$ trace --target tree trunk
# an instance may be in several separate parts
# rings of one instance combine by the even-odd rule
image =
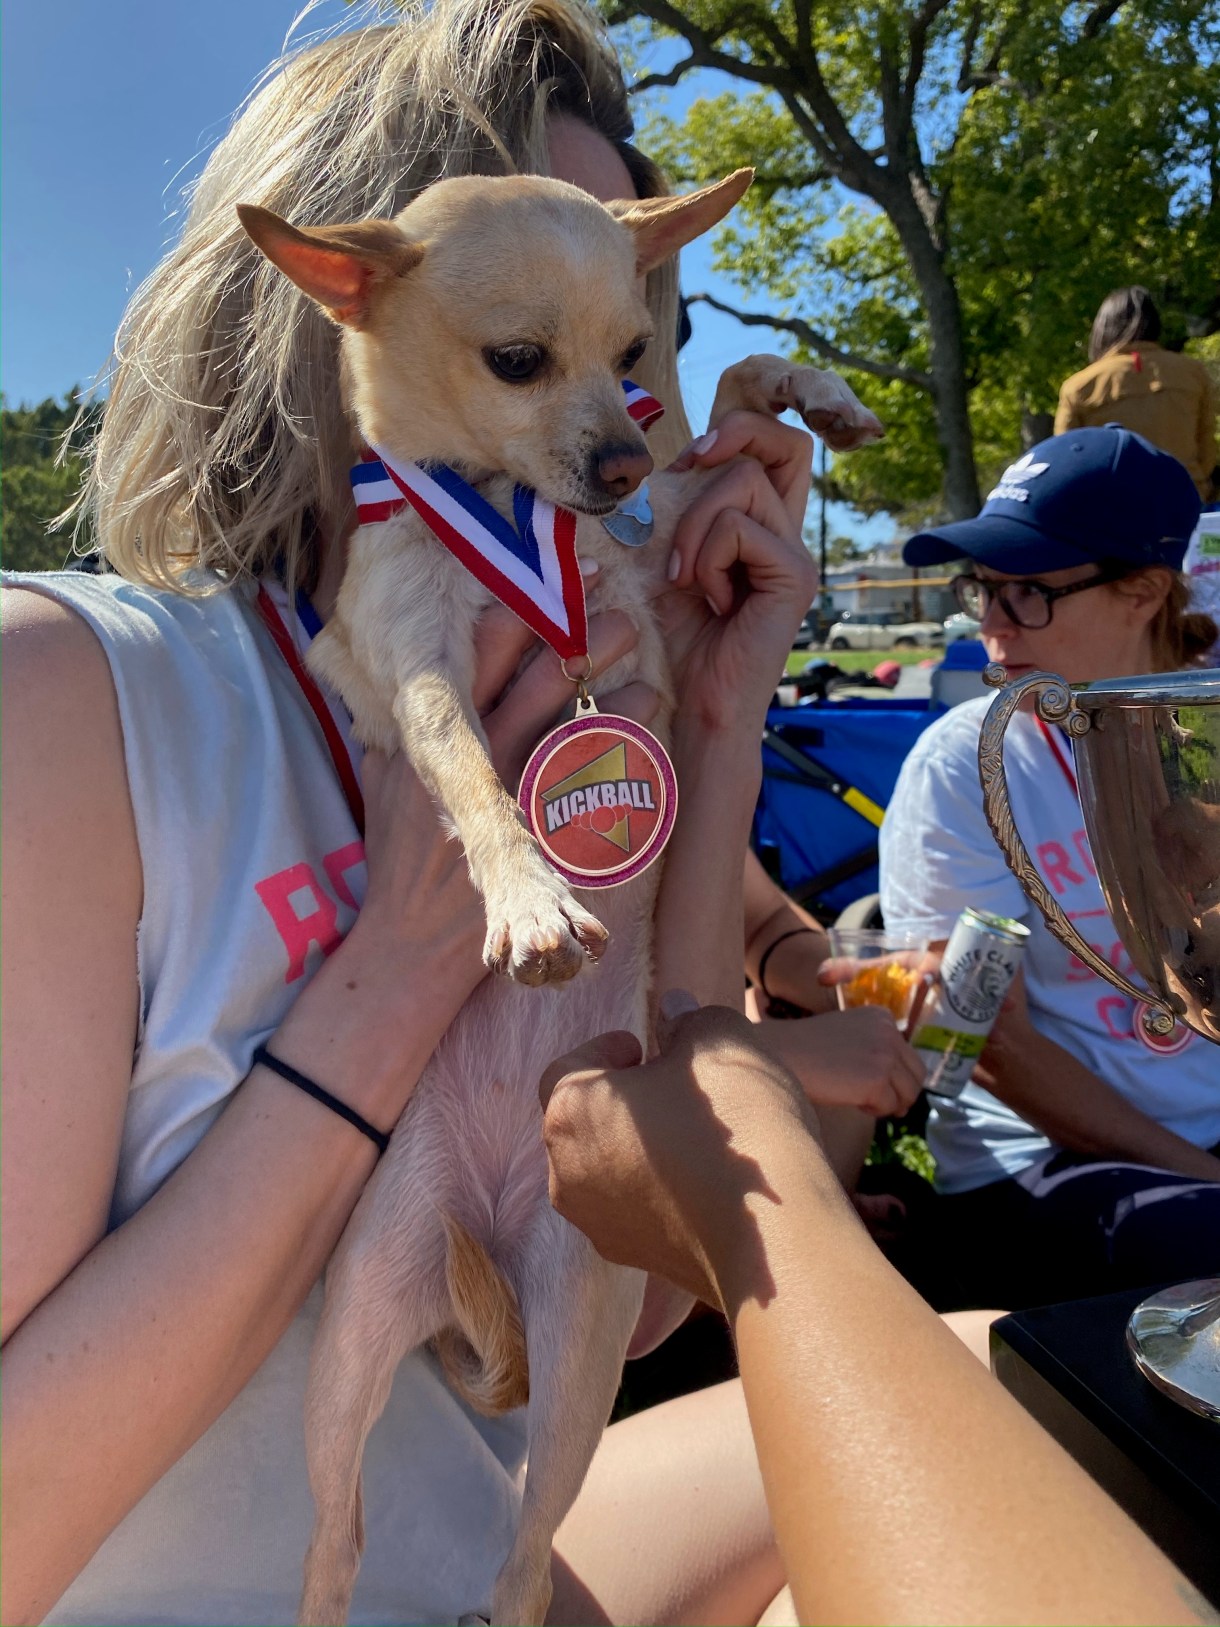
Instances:
[[[920,289],[929,326],[930,348],[929,370],[933,380],[937,439],[944,459],[944,503],[948,518],[954,521],[976,517],[981,504],[968,409],[968,391],[960,305],[954,283],[944,264],[943,253],[907,185],[888,179],[878,191],[877,200],[887,212],[903,246]]]
[[[930,371],[933,377],[937,435],[944,459],[944,499],[948,517],[954,521],[976,517],[982,504],[974,457],[973,436],[968,410],[968,393],[960,307],[955,286],[936,256],[935,266],[924,268],[911,256],[923,295],[929,324],[930,344]]]

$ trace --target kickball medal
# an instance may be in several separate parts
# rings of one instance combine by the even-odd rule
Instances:
[[[550,732],[533,751],[522,777],[518,798],[531,829],[551,865],[572,885],[584,888],[616,886],[635,879],[662,853],[676,818],[677,788],[673,767],[661,743],[643,726],[617,715],[601,714],[581,683],[575,717]]]
[[[622,716],[600,714],[586,687],[591,676],[584,588],[576,552],[577,515],[518,485],[513,492],[513,520],[509,521],[451,467],[398,460],[386,449],[372,447],[351,472],[358,524],[379,524],[409,505],[454,558],[553,649],[577,690],[576,717],[551,731],[533,751],[521,781],[519,800],[531,829],[549,862],[570,884],[584,888],[609,887],[632,881],[659,856],[672,832],[678,793],[673,767],[661,743],[646,728]],[[645,489],[605,522],[612,535],[629,546],[640,546],[652,535],[652,513]],[[636,384],[623,381],[628,415],[645,429],[664,412],[660,403]],[[569,658],[586,662],[583,678],[567,672]]]

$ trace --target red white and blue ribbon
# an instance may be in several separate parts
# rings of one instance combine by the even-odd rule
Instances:
[[[359,524],[380,523],[409,504],[455,558],[565,660],[587,654],[587,619],[584,590],[575,550],[576,514],[553,505],[528,488],[516,486],[513,494],[514,525],[449,466],[397,460],[380,448],[374,448],[353,468],[351,477]],[[628,414],[645,429],[664,411],[659,402],[640,387],[624,381]]]
[[[353,468],[352,482],[360,524],[383,519],[408,503],[455,558],[564,659],[587,653],[587,622],[584,589],[575,551],[576,515],[569,510],[556,507],[523,486],[513,489],[514,526],[484,498],[448,466],[398,461],[378,447],[372,457]]]
[[[646,390],[628,380],[623,382],[623,386],[628,414],[639,425],[642,430],[647,431],[663,414],[665,409],[661,403]]]

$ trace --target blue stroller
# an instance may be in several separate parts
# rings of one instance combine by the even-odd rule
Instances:
[[[853,901],[878,890],[877,832],[903,761],[920,734],[942,712],[940,707],[913,700],[860,698],[770,710],[763,739],[763,782],[751,841],[765,867],[787,893],[816,916],[830,922]]]

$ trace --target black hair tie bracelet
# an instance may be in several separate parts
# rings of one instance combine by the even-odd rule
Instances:
[[[376,1146],[379,1156],[385,1152],[391,1137],[374,1127],[359,1113],[290,1065],[270,1054],[264,1045],[259,1045],[253,1054],[252,1065],[262,1065],[331,1110],[365,1135]]]
[[[773,951],[782,943],[795,936],[806,934],[818,935],[812,927],[798,927],[784,932],[775,938],[764,952],[759,963],[758,986],[766,1002],[765,1014],[772,1018],[785,1019],[802,1018],[811,1015],[809,1010],[783,998],[771,994],[766,985],[765,978],[766,965]]]

